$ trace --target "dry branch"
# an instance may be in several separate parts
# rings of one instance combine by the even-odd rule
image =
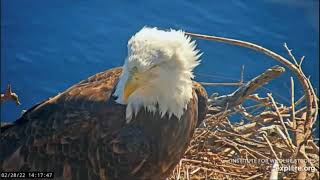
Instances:
[[[270,93],[268,93],[268,95],[271,100],[277,114],[280,120],[282,126],[285,131],[286,138],[288,139],[291,147],[293,148],[293,143],[292,145],[291,139],[286,126],[284,123],[283,117],[282,116],[277,106],[275,101]]]
[[[212,106],[219,107],[223,109],[225,108],[228,103],[230,109],[234,107],[239,105],[250,96],[260,87],[264,85],[273,79],[281,75],[285,70],[283,67],[279,66],[273,66],[267,70],[263,73],[253,79],[237,89],[236,91],[231,94],[218,97],[213,97],[215,98],[210,99],[210,105]]]

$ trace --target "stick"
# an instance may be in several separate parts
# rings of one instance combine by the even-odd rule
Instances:
[[[293,129],[296,129],[296,124],[295,109],[295,104],[294,89],[294,82],[293,77],[289,78],[291,79],[291,109],[292,117]]]
[[[224,172],[213,169],[202,167],[200,167],[201,169],[214,172],[215,173],[217,173],[227,175],[239,177],[245,178],[249,177],[247,175],[243,175],[235,173],[232,173]],[[192,167],[196,167],[197,169],[197,166],[189,166]]]
[[[265,134],[264,132],[263,134],[262,134],[267,143],[268,144],[271,151],[274,155],[277,161],[280,162],[281,162],[273,148],[269,140]]]
[[[242,82],[228,83],[217,83],[203,82],[199,82],[201,85],[206,86],[240,86],[244,84]]]
[[[283,67],[279,66],[273,66],[267,70],[263,73],[251,80],[244,85],[239,88],[234,92],[232,94],[220,96],[218,97],[214,97],[208,102],[210,102],[212,106],[216,106],[222,108],[220,109],[225,109],[226,105],[229,104],[228,107],[230,109],[241,104],[242,102],[257,90],[257,89],[273,79],[277,77],[282,74],[285,70]]]
[[[284,42],[284,46],[292,60],[293,60],[296,66],[300,66],[299,65],[297,61],[293,55],[292,52],[292,50],[288,48],[287,44],[285,43]]]
[[[203,82],[199,82],[201,85],[206,86],[242,86],[244,83],[244,77],[243,79],[244,73],[244,64],[241,69],[240,76],[240,80],[239,82],[225,83],[217,83]]]
[[[254,175],[244,180],[249,180],[256,179],[264,174],[261,174],[263,173],[255,175]]]
[[[283,127],[285,131],[285,133],[287,137],[287,138],[289,141],[292,148],[293,148],[293,145],[289,134],[286,126],[284,123],[283,118],[280,112],[279,111],[279,110],[275,102],[275,101],[270,93],[267,94],[268,96],[271,100],[273,105],[280,120],[281,124]]]

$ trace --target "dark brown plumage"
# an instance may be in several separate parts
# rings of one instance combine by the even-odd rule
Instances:
[[[205,116],[207,108],[207,95],[202,86],[194,82],[193,95],[181,120],[177,120],[175,116],[169,118],[166,114],[162,119],[158,113],[153,114],[141,109],[128,125],[125,119],[125,106],[116,103],[112,95],[121,73],[121,68],[115,68],[95,75],[71,87],[62,93],[43,102],[31,108],[19,119],[12,125],[2,128],[0,147],[0,171],[54,171],[56,179],[127,179],[131,180],[138,179],[164,179],[169,175],[184,153],[195,129]]]

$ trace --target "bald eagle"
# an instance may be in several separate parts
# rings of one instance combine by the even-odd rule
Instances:
[[[205,117],[207,109],[207,94],[203,87],[194,81],[193,70],[199,63],[200,54],[194,42],[181,31],[171,30],[166,31],[155,28],[144,27],[128,41],[128,55],[122,67],[111,69],[94,75],[74,85],[63,92],[36,105],[27,111],[17,120],[13,124],[2,126],[0,140],[0,171],[53,171],[56,179],[118,179],[122,180],[149,179],[159,180],[164,179],[169,175],[184,153],[196,127]]]

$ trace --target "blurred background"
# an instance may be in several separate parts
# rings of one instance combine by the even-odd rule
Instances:
[[[181,29],[185,31],[226,37],[249,41],[261,45],[282,55],[288,57],[283,45],[285,41],[299,60],[302,55],[306,56],[303,66],[306,76],[311,75],[311,81],[315,87],[319,87],[319,0],[230,0],[226,1],[212,0],[203,1],[163,0],[134,1],[80,0],[1,0],[1,92],[4,92],[7,84],[12,84],[13,90],[19,95],[22,105],[17,107],[12,101],[1,105],[1,121],[13,121],[21,115],[22,110],[30,108],[35,104],[57,94],[74,84],[96,73],[114,67],[121,66],[126,56],[126,45],[129,38],[144,26],[155,26],[162,29]],[[210,82],[237,82],[240,78],[241,65],[245,65],[244,80],[248,81],[268,68],[279,63],[262,54],[243,48],[209,41],[197,40],[198,47],[203,53],[202,62],[195,70],[196,80]],[[286,104],[290,104],[290,78],[291,74],[288,69],[285,74],[270,83],[259,90],[259,94],[263,96],[272,91],[276,101]],[[216,92],[224,94],[233,92],[238,87],[206,87],[209,94]],[[296,80],[296,100],[304,93]]]

